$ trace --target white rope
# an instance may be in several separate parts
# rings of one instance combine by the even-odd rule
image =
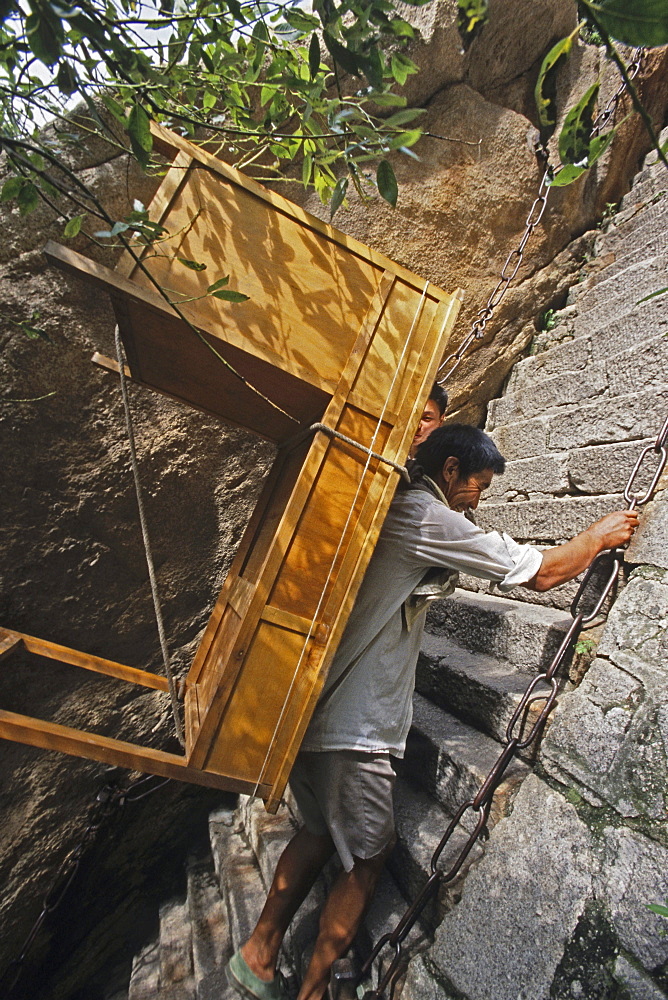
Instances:
[[[159,597],[153,559],[148,532],[139,473],[135,443],[135,438],[124,367],[125,359],[118,325],[116,325],[114,334],[128,441],[143,543],[151,590],[157,627],[168,686],[176,734],[181,746],[185,746],[185,742],[179,710],[178,699],[165,634],[162,612]]]
[[[252,793],[254,798],[263,779],[273,744],[284,717],[310,639],[340,552],[366,475],[372,458],[376,454],[372,450],[384,419],[391,395],[402,365],[413,332],[422,310],[429,285],[427,280],[398,362],[371,440],[371,449],[363,449],[368,452],[366,462],[361,476],[324,584],[314,613],[297,663],[265,756],[259,775]]]
[[[408,482],[411,482],[410,475],[406,467],[385,457],[377,452],[373,451],[352,438],[322,423],[318,422],[309,427],[309,431],[321,431],[329,436],[343,441],[360,450],[368,455],[393,468]]]

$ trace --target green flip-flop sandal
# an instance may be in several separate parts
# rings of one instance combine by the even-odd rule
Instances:
[[[228,984],[249,1000],[289,1000],[289,996],[285,987],[283,979],[280,974],[269,981],[262,980],[255,975],[248,966],[240,951],[236,951],[225,968]]]

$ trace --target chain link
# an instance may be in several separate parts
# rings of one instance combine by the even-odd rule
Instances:
[[[125,788],[109,783],[105,784],[96,794],[87,811],[87,822],[80,840],[59,865],[49,888],[42,898],[42,908],[24,941],[19,955],[11,961],[0,978],[0,997],[5,1000],[11,996],[25,967],[26,960],[47,917],[60,907],[74,881],[88,848],[92,846],[100,832],[114,815],[120,812],[127,802],[136,802],[163,787],[171,779],[164,779],[155,784],[153,775],[147,775]]]
[[[509,253],[501,271],[500,278],[484,307],[480,309],[476,317],[472,322],[470,330],[456,351],[446,356],[438,367],[436,380],[441,386],[454,374],[471,345],[483,337],[488,323],[493,319],[495,311],[501,302],[524,260],[524,252],[533,232],[540,222],[545,211],[553,180],[561,170],[561,166],[554,168],[549,164],[549,154],[545,145],[537,141],[535,149],[537,156],[544,162],[544,168],[537,195],[526,218],[524,230],[517,248]],[[592,124],[592,137],[597,136],[614,116],[620,100],[626,90],[626,83],[622,80],[617,89]],[[641,67],[642,48],[636,48],[633,53],[628,68],[629,79],[634,80]]]
[[[376,945],[361,970],[361,978],[368,975],[377,956],[386,945],[394,951],[394,956],[375,990],[367,991],[363,1000],[380,1000],[388,990],[391,1000],[395,982],[400,974],[403,955],[402,944],[428,902],[440,888],[454,882],[474,844],[485,829],[494,794],[506,770],[518,752],[527,749],[540,735],[557,699],[560,688],[555,676],[573,647],[583,625],[597,616],[616,583],[624,555],[618,548],[601,552],[586,572],[571,606],[572,622],[548,668],[530,681],[507,727],[502,750],[475,797],[462,804],[451,821],[432,857],[430,877],[393,931],[383,936]],[[629,477],[624,493],[630,511],[648,503],[668,461],[668,416],[653,444],[644,449]],[[469,810],[478,816],[474,827],[450,868],[444,872],[438,866],[441,855],[465,815]],[[640,498],[630,492],[644,458],[650,451],[657,455],[657,467],[653,475],[651,485]],[[599,594],[595,596],[593,609],[588,612],[580,610],[580,603],[591,588],[597,570],[608,562],[612,568]],[[542,703],[542,709],[532,713],[532,707]],[[530,726],[528,735],[522,735],[522,728]],[[546,691],[536,691],[543,684]]]

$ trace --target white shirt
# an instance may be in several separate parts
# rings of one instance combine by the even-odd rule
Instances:
[[[459,571],[497,582],[502,592],[533,578],[540,568],[543,554],[533,546],[517,544],[508,534],[486,533],[430,494],[419,490],[398,491],[394,498],[329,673],[321,700],[307,729],[301,750],[314,751],[353,749],[373,752],[388,751],[401,758],[412,719],[412,696],[426,608],[409,632],[402,619],[402,605],[430,567],[442,567],[453,570],[453,588]]]

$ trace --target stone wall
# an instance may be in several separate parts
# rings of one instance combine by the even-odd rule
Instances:
[[[45,209],[25,219],[5,207],[0,255],[3,393],[0,427],[4,470],[1,624],[137,666],[159,670],[159,654],[142,556],[116,380],[89,364],[94,350],[112,354],[113,316],[96,292],[47,268],[40,250],[47,237],[58,239],[61,229]],[[424,71],[407,82],[407,94],[426,107],[425,130],[448,138],[422,140],[419,163],[396,159],[401,194],[396,212],[377,202],[366,205],[353,198],[335,219],[339,227],[447,289],[463,286],[467,302],[457,338],[492,290],[505,257],[514,248],[535,195],[540,170],[530,147],[536,130],[529,98],[543,52],[575,22],[573,0],[496,0],[490,25],[464,58],[459,51],[452,0],[441,1],[407,12],[421,30],[413,55]],[[170,645],[178,667],[187,666],[272,455],[269,446],[247,435],[136,389],[131,391],[137,423],[140,461]],[[590,229],[606,204],[625,192],[648,141],[635,121],[627,125],[604,163],[580,184],[555,194],[517,282],[500,309],[493,342],[475,353],[454,389],[455,412],[477,418],[534,332],[537,313],[562,300],[590,249]],[[3,937],[0,966],[14,956],[40,906],[40,897],[54,870],[83,830],[85,808],[106,774],[99,766],[15,745],[2,744],[0,782],[3,822],[0,834]],[[1,706],[167,747],[171,738],[165,701],[150,693],[128,700],[125,690],[100,680],[82,680],[76,670],[24,663],[2,674]],[[122,217],[135,197],[147,203],[155,186],[114,150],[98,144],[72,153],[72,166],[102,197],[113,216]],[[662,121],[668,101],[664,52],[651,53],[641,74],[641,93],[653,116]],[[560,92],[564,98],[592,82],[601,67],[601,52],[584,46],[561,75]],[[174,824],[193,812],[192,791],[175,792]],[[11,320],[30,321],[46,331],[49,341],[29,340]],[[603,95],[616,89],[615,73],[603,68]],[[323,218],[327,214],[309,195],[300,202]],[[73,247],[92,253],[80,236]],[[515,30],[530,19],[531,33]],[[142,814],[151,828],[149,805]]]
[[[590,665],[580,662],[564,680],[553,720],[542,741],[535,774],[524,782],[509,817],[493,828],[484,858],[466,880],[460,903],[447,914],[437,932],[434,945],[409,971],[408,996],[425,1000],[438,983],[446,1000],[659,1000],[668,994],[668,942],[665,920],[647,908],[668,899],[668,733],[666,660],[668,611],[666,549],[668,472],[664,472],[652,501],[642,510],[640,526],[625,555],[624,586],[602,628],[600,617],[580,637],[596,655]],[[572,288],[567,306],[553,317],[553,329],[536,335],[532,353],[514,368],[503,394],[489,405],[487,428],[509,459],[506,475],[498,477],[489,500],[479,507],[478,523],[507,531],[520,541],[552,542],[567,538],[606,512],[625,505],[622,493],[637,458],[650,447],[632,491],[640,497],[660,464],[652,446],[666,419],[668,395],[668,296],[645,297],[665,286],[668,260],[668,171],[650,161],[636,179],[619,212],[595,241],[596,254],[583,281]],[[568,608],[574,584],[553,591],[554,604]],[[531,602],[537,595],[519,590],[507,596]]]

